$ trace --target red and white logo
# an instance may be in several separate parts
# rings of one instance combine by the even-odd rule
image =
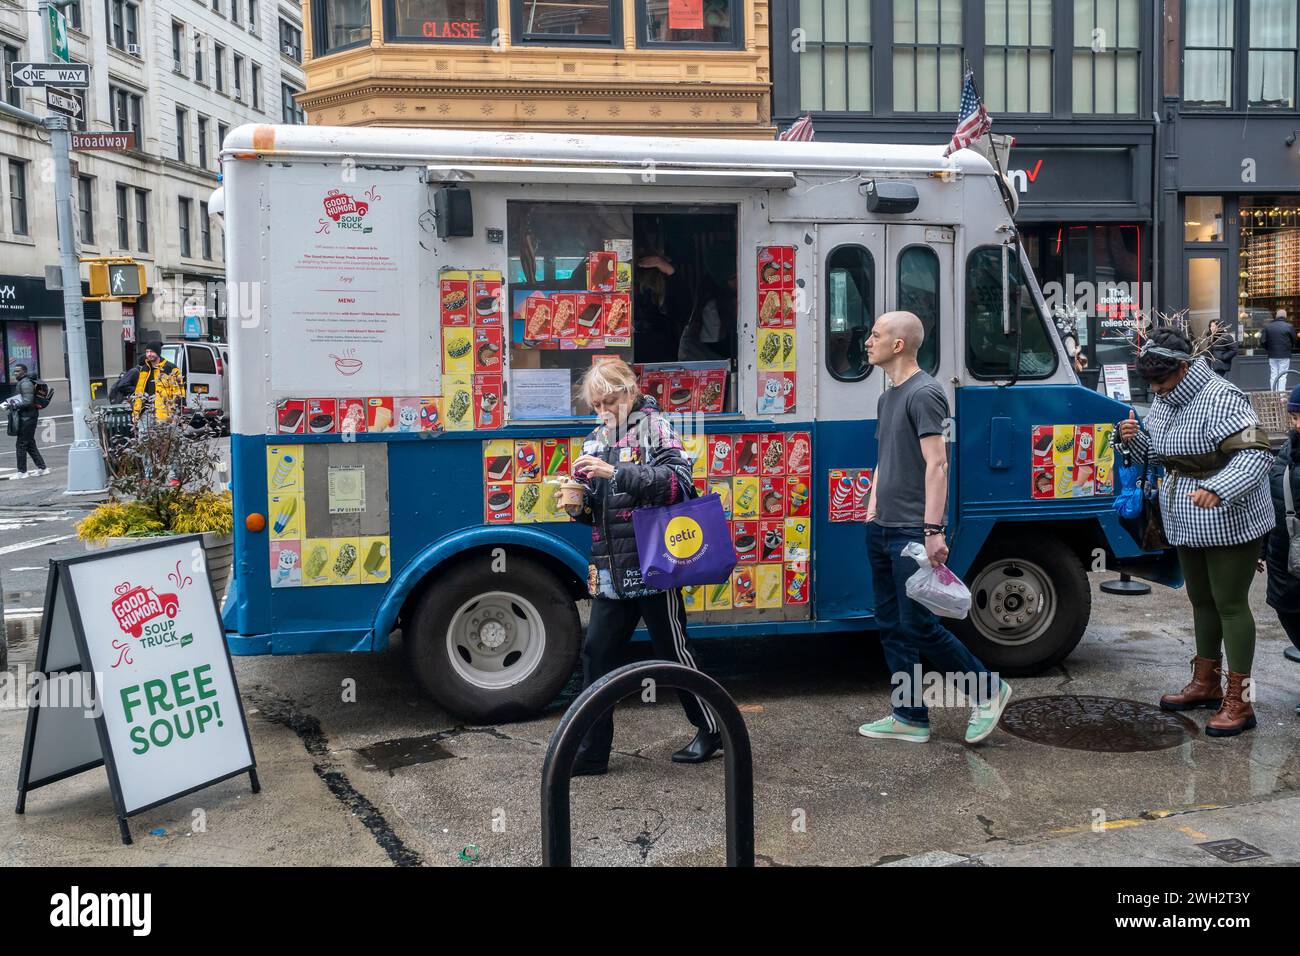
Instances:
[[[342,192],[337,189],[332,189],[326,196],[323,201],[325,212],[334,222],[339,223],[344,216],[354,216],[359,219],[364,217],[368,211],[370,205],[366,202],[359,202],[350,195]]]
[[[165,615],[169,618],[174,618],[180,609],[178,595],[171,593],[158,594],[153,588],[138,587],[124,582],[113,589],[118,596],[111,604],[112,611],[121,630],[137,639],[141,637],[144,625],[154,619]]]

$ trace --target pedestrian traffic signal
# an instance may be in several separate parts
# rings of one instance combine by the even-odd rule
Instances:
[[[95,300],[137,299],[148,292],[144,266],[129,259],[115,260],[88,260],[90,265],[89,299]]]

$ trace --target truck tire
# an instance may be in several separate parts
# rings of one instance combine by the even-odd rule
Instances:
[[[403,642],[410,666],[420,688],[451,714],[473,723],[484,724],[534,717],[553,701],[575,670],[581,643],[581,625],[571,589],[539,563],[507,552],[508,573],[493,572],[491,554],[476,555],[443,572],[418,598],[409,621],[403,626]]]
[[[989,542],[967,579],[972,595],[971,613],[953,629],[965,644],[986,666],[1008,676],[1031,675],[1065,659],[1080,642],[1090,615],[1091,589],[1084,567],[1072,550],[1057,538],[1049,536],[1004,535]]]

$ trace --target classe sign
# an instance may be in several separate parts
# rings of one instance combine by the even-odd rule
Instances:
[[[422,35],[427,38],[436,39],[481,39],[485,38],[483,22],[474,21],[425,20],[422,25]]]

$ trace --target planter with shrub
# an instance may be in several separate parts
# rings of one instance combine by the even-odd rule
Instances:
[[[135,428],[127,435],[100,427],[112,498],[96,507],[77,527],[77,534],[89,549],[129,545],[160,536],[202,534],[213,592],[220,604],[225,592],[233,557],[233,520],[231,492],[214,490],[214,476],[222,464],[216,443],[192,432],[187,421],[173,417],[165,420],[150,419],[147,428]]]

